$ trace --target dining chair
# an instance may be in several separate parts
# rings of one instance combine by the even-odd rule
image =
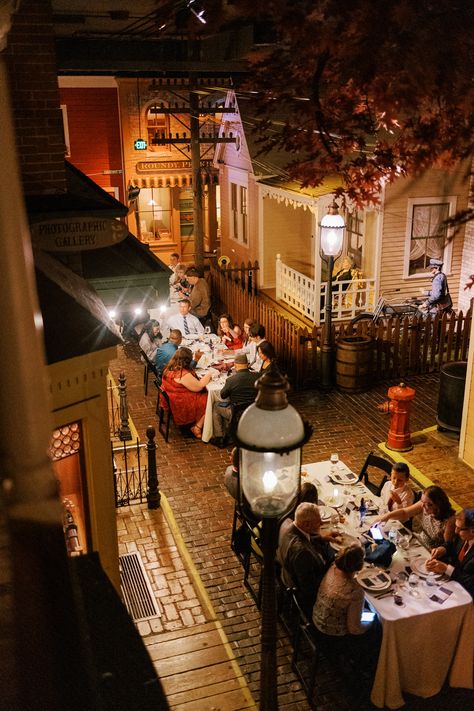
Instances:
[[[148,390],[148,386],[149,376],[152,372],[156,378],[157,374],[156,368],[154,364],[148,357],[142,349],[140,349],[141,358],[144,365],[144,393],[146,397]]]
[[[311,620],[306,616],[299,603],[297,595],[297,590],[293,588],[290,591],[292,607],[295,615],[295,622],[292,641],[293,651],[291,662],[292,669],[300,681],[306,694],[307,700],[311,709],[317,711],[317,704],[315,698],[315,691],[316,679],[321,653],[317,632]]]
[[[157,403],[155,412],[159,419],[158,429],[160,433],[164,438],[167,443],[169,439],[170,424],[172,417],[172,413],[170,403],[169,395],[161,386],[155,378],[154,384],[157,389]],[[163,433],[163,424],[166,430]]]
[[[358,481],[363,483],[375,496],[379,496],[383,487],[390,475],[394,463],[386,459],[375,454],[371,451],[368,455],[359,474]],[[371,480],[371,476],[376,478]],[[380,470],[375,472],[372,470]]]

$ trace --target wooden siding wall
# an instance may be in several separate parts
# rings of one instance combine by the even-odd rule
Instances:
[[[275,286],[276,281],[275,256],[279,253],[283,262],[290,265],[310,278],[314,278],[314,237],[312,237],[312,214],[310,210],[299,207],[295,209],[289,207],[273,198],[265,197],[263,201],[264,244],[262,257],[263,263],[263,277],[261,286],[267,288]]]
[[[122,170],[121,142],[117,90],[113,88],[60,88],[61,104],[65,104],[67,108],[70,146],[71,153],[69,159],[73,164],[103,188],[115,187],[119,188],[118,200],[125,201],[122,174],[102,174],[108,170]]]
[[[368,335],[374,339],[373,382],[389,379],[397,379],[412,374],[438,371],[445,362],[467,359],[472,315],[472,307],[465,315],[461,312],[447,316],[423,319],[389,319],[378,324],[362,322],[353,327],[349,324],[333,324],[333,343],[343,336]],[[316,386],[320,371],[320,348],[324,338],[324,326],[307,329],[299,328],[259,299],[255,288],[250,288],[245,273],[258,274],[258,264],[249,264],[239,268],[230,266],[223,270],[211,264],[210,276],[215,307],[219,312],[229,312],[236,323],[242,324],[246,318],[251,318],[265,326],[267,338],[274,345],[280,366],[288,375],[295,389]],[[252,285],[257,284],[253,275]]]
[[[420,295],[421,289],[429,289],[430,279],[425,276],[413,278],[403,278],[407,216],[407,200],[430,197],[457,196],[456,210],[464,209],[467,204],[468,186],[464,177],[466,167],[459,167],[456,173],[450,174],[444,171],[432,170],[415,179],[402,179],[387,187],[384,202],[384,209],[382,244],[382,254],[380,276],[380,289],[383,294],[398,290],[401,298]],[[448,275],[450,289],[456,307],[459,287],[464,230],[462,228],[454,238],[451,263],[451,271]]]

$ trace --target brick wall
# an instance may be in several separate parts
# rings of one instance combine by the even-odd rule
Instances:
[[[70,155],[67,159],[103,188],[118,187],[119,191],[118,199],[124,202],[123,185],[123,176],[119,174],[112,175],[104,174],[104,171],[122,169],[122,159],[117,89],[101,87],[80,87],[76,88],[62,87],[60,91],[61,104],[66,106],[69,135]]]
[[[9,73],[11,95],[18,152],[25,194],[37,194],[58,193],[66,191],[64,159],[65,151],[62,118],[60,108],[50,0],[30,0],[21,3],[18,11],[12,18],[12,28],[9,34],[5,55]]]

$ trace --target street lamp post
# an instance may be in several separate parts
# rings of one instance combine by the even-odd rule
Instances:
[[[255,402],[241,416],[237,430],[236,441],[240,451],[239,490],[243,508],[250,506],[252,513],[262,519],[262,539],[263,561],[261,643],[260,711],[274,711],[278,708],[276,670],[276,624],[277,620],[275,578],[275,556],[278,534],[278,520],[291,509],[296,500],[300,487],[301,448],[311,435],[312,429],[288,402],[287,395],[290,386],[287,378],[280,373],[276,367],[272,367],[257,382],[258,394]]]
[[[333,384],[333,378],[334,348],[332,338],[332,275],[335,257],[341,252],[342,248],[345,223],[343,217],[339,214],[337,205],[335,201],[328,207],[328,212],[320,222],[321,253],[327,258],[328,269],[325,305],[324,336],[321,348],[321,370],[320,387],[324,390],[330,390]]]

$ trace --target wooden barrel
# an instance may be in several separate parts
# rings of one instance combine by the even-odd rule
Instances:
[[[356,336],[340,338],[337,343],[336,366],[336,382],[339,389],[345,392],[361,392],[369,390],[374,381],[372,367],[373,341],[370,337]]]

